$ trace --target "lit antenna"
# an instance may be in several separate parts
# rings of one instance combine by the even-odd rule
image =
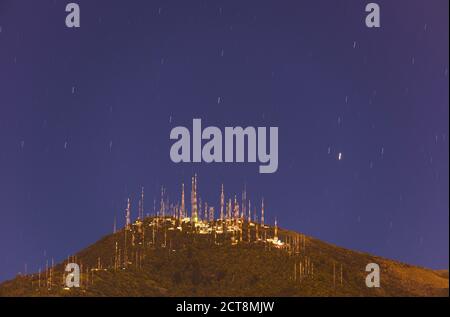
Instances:
[[[223,221],[224,215],[224,187],[222,183],[221,191],[220,206],[220,220]]]
[[[141,220],[145,219],[144,218],[144,187],[142,187],[141,190]]]
[[[264,198],[262,198],[261,214],[261,223],[264,227]]]
[[[182,219],[186,216],[184,215],[185,209],[185,199],[184,186],[184,182],[182,185],[181,205],[180,210],[180,218]]]
[[[126,217],[126,226],[128,229],[131,224],[131,207],[130,198],[127,199]]]

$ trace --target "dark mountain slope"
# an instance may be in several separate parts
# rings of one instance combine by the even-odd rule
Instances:
[[[405,264],[383,258],[338,247],[291,231],[279,230],[278,238],[285,243],[266,241],[274,236],[275,228],[244,222],[236,227],[237,231],[224,234],[216,231],[221,225],[208,233],[202,232],[202,228],[193,229],[189,223],[181,224],[170,218],[164,219],[147,218],[144,224],[137,222],[128,229],[107,236],[52,269],[36,274],[17,277],[0,285],[0,296],[448,296],[448,271],[437,271]],[[68,261],[78,263],[82,272],[80,288],[65,289],[63,271]],[[381,270],[381,288],[367,288],[365,281],[367,274],[365,270],[367,263],[377,263]],[[175,230],[180,225],[183,231]],[[233,236],[237,242],[232,243]]]

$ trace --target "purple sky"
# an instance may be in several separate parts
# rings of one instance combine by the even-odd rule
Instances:
[[[178,199],[181,181],[189,184],[191,175],[197,171],[201,196],[211,205],[218,205],[222,181],[227,195],[239,193],[246,182],[250,199],[255,202],[265,196],[267,220],[271,223],[276,215],[280,225],[346,247],[433,268],[448,268],[449,248],[449,181],[448,0],[376,1],[381,7],[381,29],[366,29],[364,7],[369,1],[260,1],[111,1],[80,0],[81,29],[65,28],[65,1],[0,0],[0,280],[11,278],[28,264],[28,271],[35,271],[53,256],[57,261],[95,241],[112,230],[114,214],[123,223],[123,212],[127,196],[137,199],[141,185],[146,189],[146,212],[150,212],[163,184],[173,199]],[[201,118],[204,125],[225,126],[279,126],[279,168],[276,174],[260,175],[256,164],[173,164],[169,157],[169,130],[178,125],[191,126],[193,118]],[[340,151],[344,159],[336,160]]]

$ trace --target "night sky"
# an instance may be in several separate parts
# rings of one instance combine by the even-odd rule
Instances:
[[[132,198],[133,217],[137,217],[137,201],[141,186],[145,187],[145,212],[153,212],[153,199],[159,199],[160,185],[166,185],[171,200],[179,200],[181,183],[185,181],[188,199],[192,173],[198,173],[200,196],[211,205],[219,206],[220,186],[224,182],[226,196],[240,194],[245,183],[253,205],[265,197],[266,221],[272,223],[276,216],[281,227],[298,231],[337,245],[435,269],[449,269],[449,89],[448,68],[449,0],[377,1],[381,8],[381,29],[368,29],[365,24],[365,1],[298,0],[294,1],[170,1],[78,0],[81,10],[81,28],[71,30],[65,26],[67,0],[0,0],[0,280],[12,278],[27,265],[28,272],[35,272],[53,257],[57,262],[112,232],[114,215],[122,227],[127,196]],[[201,118],[204,126],[279,126],[279,168],[275,174],[259,174],[257,163],[196,163],[174,164],[169,157],[171,128],[181,125],[192,129],[192,118]]]

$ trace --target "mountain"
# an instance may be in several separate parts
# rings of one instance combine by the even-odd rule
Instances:
[[[194,226],[187,218],[182,221],[172,217],[148,217],[143,221],[137,221],[113,234],[108,235],[65,261],[38,273],[18,276],[12,280],[0,284],[0,296],[449,296],[448,271],[436,271],[342,248],[299,233],[236,218],[228,221],[199,222]],[[66,288],[64,284],[65,277],[64,269],[68,262],[78,263],[81,271],[80,288]],[[380,288],[370,288],[366,287],[366,266],[371,262],[380,266]]]

